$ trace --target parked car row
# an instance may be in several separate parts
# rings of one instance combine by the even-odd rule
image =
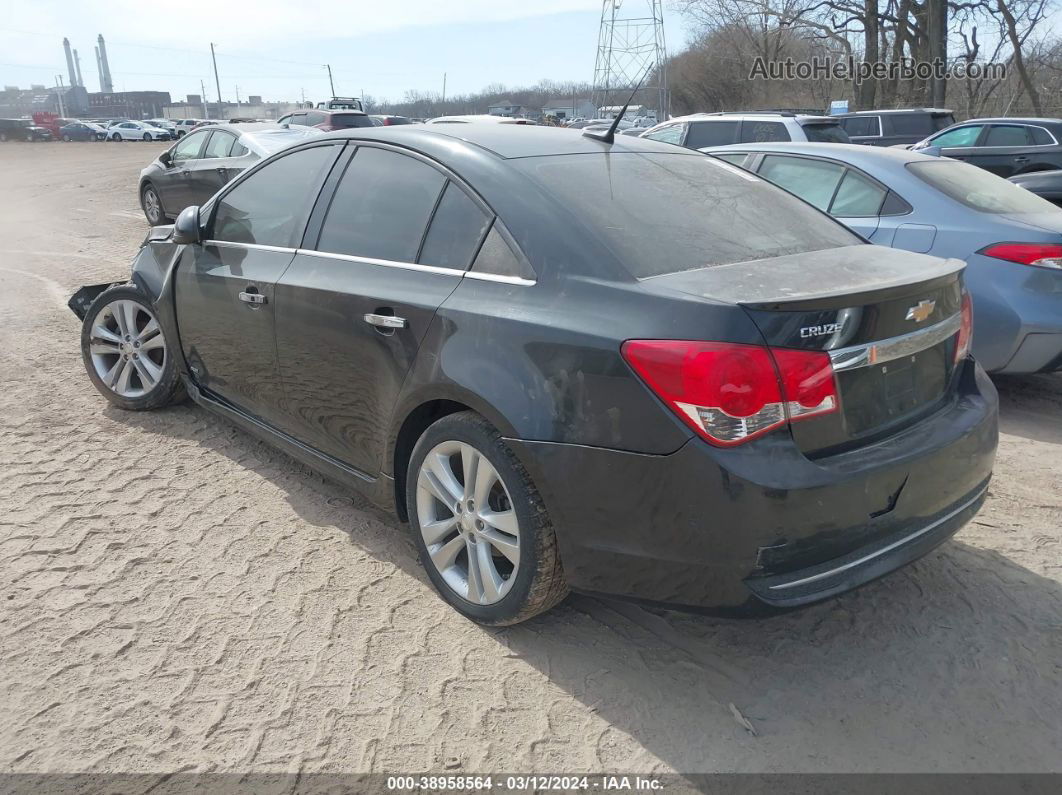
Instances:
[[[1036,197],[967,165],[897,150],[804,143],[749,144],[720,154],[750,168],[648,138],[465,120],[420,125],[366,126],[324,134],[297,123],[253,130],[221,125],[192,132],[144,173],[149,185],[191,185],[242,159],[246,165],[211,197],[189,191],[174,225],[154,228],[134,261],[130,284],[85,286],[70,301],[83,322],[81,351],[91,384],[120,409],[149,410],[189,397],[349,486],[409,523],[427,575],[441,596],[465,616],[486,624],[512,624],[549,609],[573,589],[737,615],[803,605],[855,588],[914,560],[952,535],[979,510],[988,489],[997,441],[995,390],[970,351],[974,321],[962,261],[873,244],[844,223],[858,206],[898,237],[891,210],[921,210],[931,187],[957,203],[991,201],[980,182],[964,188],[969,171],[1008,187],[1018,217]],[[809,165],[819,177],[810,200],[770,182]],[[1044,263],[1015,264],[997,250],[984,258],[1057,284],[1062,272]],[[844,160],[841,152],[880,153],[910,178]],[[902,233],[932,251],[926,216]],[[816,146],[805,162],[765,164],[767,157]],[[249,151],[265,138],[294,143],[274,153]],[[175,212],[159,187],[159,217]]]

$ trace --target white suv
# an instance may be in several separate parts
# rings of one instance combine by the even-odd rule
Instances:
[[[835,117],[806,115],[789,112],[736,112],[732,113],[700,113],[671,119],[644,131],[642,137],[696,149],[711,146],[722,146],[735,143],[758,143],[774,141],[787,142],[792,141],[809,142],[850,143],[850,139]]]

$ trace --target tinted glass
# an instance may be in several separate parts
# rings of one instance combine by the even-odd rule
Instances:
[[[973,146],[980,134],[982,129],[982,125],[968,125],[945,132],[930,140],[931,145],[942,147],[966,147]]]
[[[850,139],[844,129],[838,123],[823,123],[821,124],[809,124],[801,125],[806,137],[808,141],[813,142],[842,143],[850,143]]]
[[[289,124],[305,126],[309,124],[307,114],[303,113],[304,114],[293,114],[290,120]]]
[[[216,132],[211,135],[211,137],[202,155],[203,159],[210,158],[223,158],[228,157],[236,140],[233,136],[226,133]]]
[[[323,123],[327,121],[328,117],[325,113],[313,111],[309,111],[305,116],[303,123],[309,126],[315,126]]]
[[[339,184],[324,223],[317,248],[321,251],[410,263],[415,262],[427,224],[446,179],[439,171],[414,158],[387,150],[363,146],[358,149]]]
[[[536,277],[532,270],[512,250],[498,231],[496,223],[491,229],[483,243],[470,270],[474,272],[522,278],[532,280]]]
[[[933,119],[929,114],[888,114],[894,134],[925,137],[929,135],[939,128],[934,126]]]
[[[934,131],[939,131],[951,126],[955,123],[954,115],[948,114],[935,114],[931,117]]]
[[[326,170],[336,156],[337,146],[319,146],[292,153],[267,164],[241,182],[221,197],[214,217],[212,239],[234,242],[287,247],[296,245],[303,232],[305,221],[316,198]]]
[[[877,116],[857,116],[846,118],[840,121],[842,126],[850,137],[859,136],[879,136],[879,122]]]
[[[230,157],[239,157],[245,155],[249,152],[248,148],[238,140],[236,140],[229,154]]]
[[[468,268],[490,222],[491,218],[476,205],[463,190],[450,181],[447,185],[433,217],[418,260],[422,264],[463,269]]]
[[[983,146],[1028,146],[1031,140],[1026,127],[1018,125],[991,125],[988,130]]]
[[[776,141],[789,142],[791,138],[783,123],[771,121],[751,120],[744,120],[741,126],[741,142],[750,142],[755,143]]]
[[[645,138],[662,142],[681,145],[684,131],[684,125],[680,124],[674,124],[644,135]]]
[[[508,161],[535,182],[604,243],[633,276],[641,278],[713,265],[760,259],[860,243],[859,239],[839,224],[763,180],[715,158],[685,155],[678,149],[675,154],[641,153],[586,154],[530,158]]]
[[[737,137],[739,121],[700,121],[690,123],[688,136],[685,143],[687,147],[696,149],[704,147],[725,145],[736,142]]]
[[[185,135],[173,150],[172,160],[175,162],[184,160],[197,158],[201,147],[207,137],[208,133],[200,131]]]
[[[721,159],[738,166],[742,166],[744,163],[748,155],[745,153],[725,154],[719,153],[713,153],[713,155]]]
[[[760,175],[788,190],[822,210],[826,210],[844,173],[844,167],[839,164],[805,158],[779,155],[766,155],[759,170]]]
[[[1048,131],[1039,127],[1029,127],[1028,129],[1035,145],[1053,145],[1055,142]]]
[[[830,213],[837,217],[869,217],[878,215],[887,194],[887,190],[855,171],[848,169],[845,174],[830,207]]]
[[[369,116],[362,114],[342,114],[338,113],[331,116],[331,125],[338,129],[342,129],[368,127],[374,126],[373,121]]]
[[[961,162],[945,160],[910,163],[906,166],[921,179],[950,197],[975,210],[988,213],[1025,213],[1058,212],[1058,208],[1027,190],[980,168]]]

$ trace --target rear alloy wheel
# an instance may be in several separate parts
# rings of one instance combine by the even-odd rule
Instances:
[[[474,412],[463,412],[440,419],[425,432],[414,449],[407,477],[407,507],[422,562],[437,591],[456,609],[473,620],[486,625],[507,625],[521,622],[556,605],[568,593],[552,526],[530,477],[494,428]]]
[[[183,390],[173,353],[151,305],[146,296],[133,286],[122,285],[107,289],[96,298],[85,317],[81,341],[83,358],[89,375],[94,385],[112,404],[127,410],[145,410],[158,408],[183,399]]]
[[[142,207],[149,224],[153,226],[159,225],[165,222],[160,201],[156,190],[153,185],[148,184],[144,188],[141,195],[142,203]]]

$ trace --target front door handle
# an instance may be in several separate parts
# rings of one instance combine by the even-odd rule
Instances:
[[[267,297],[264,295],[257,292],[251,292],[243,291],[239,293],[239,300],[253,306],[259,306],[267,303]]]
[[[1025,163],[1029,162],[1029,157],[1025,156],[1018,156],[1014,158],[1014,161],[1018,163]]]
[[[364,321],[369,324],[379,328],[390,329],[399,329],[406,328],[408,324],[407,320],[399,316],[368,313],[363,316]]]

